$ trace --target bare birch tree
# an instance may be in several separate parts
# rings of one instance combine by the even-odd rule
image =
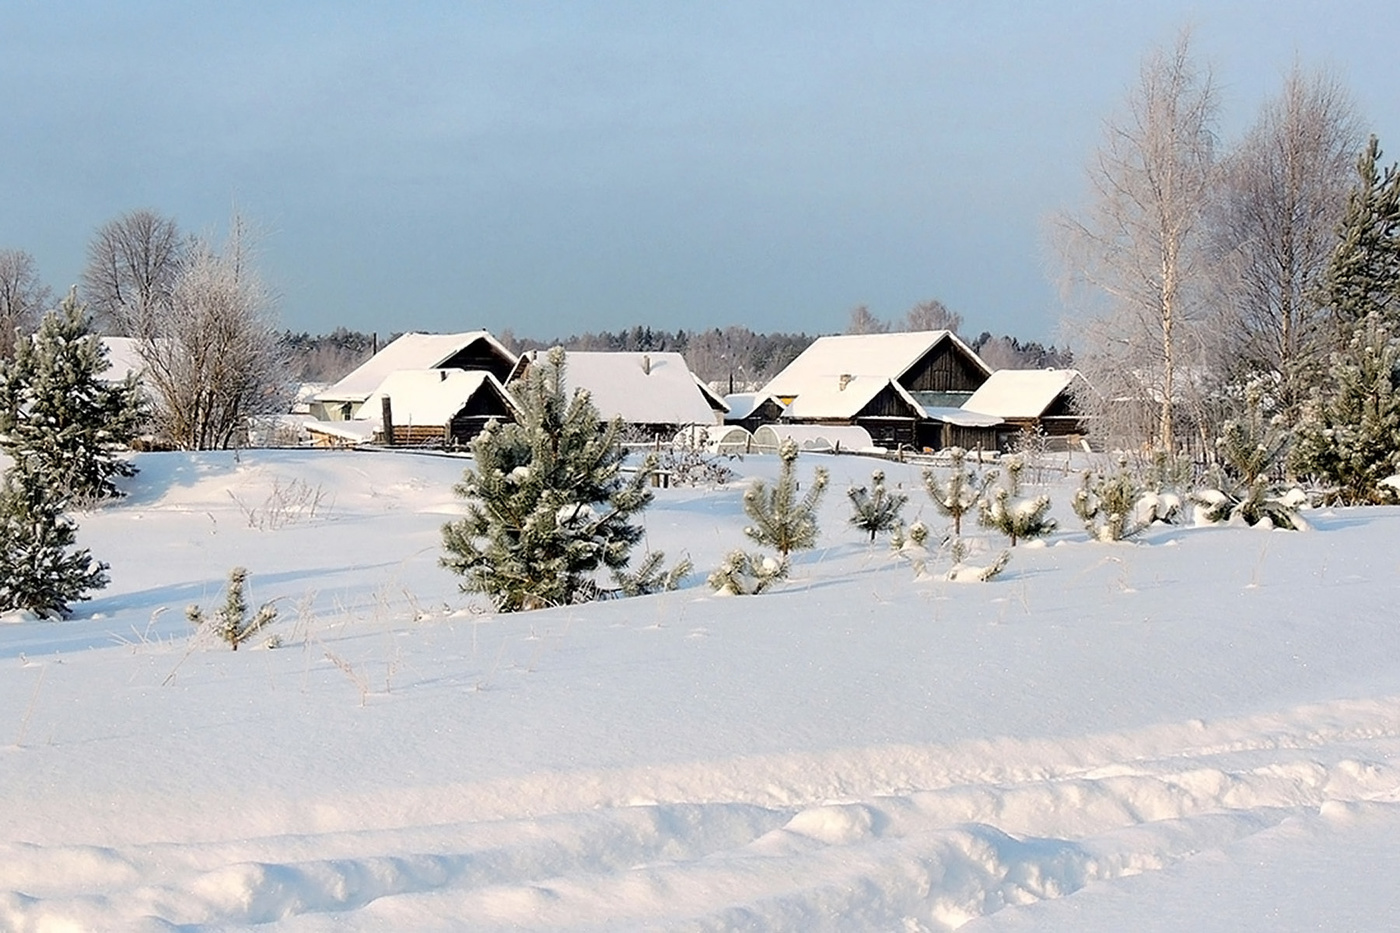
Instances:
[[[89,244],[87,263],[81,278],[81,296],[100,327],[134,337],[140,326],[136,320],[168,308],[175,281],[190,244],[174,220],[150,210],[142,209],[125,213],[100,227]]]
[[[1335,78],[1294,68],[1278,97],[1265,104],[1256,123],[1221,168],[1219,192],[1211,217],[1221,313],[1220,365],[1237,385],[1260,373],[1272,377],[1271,406],[1292,421],[1319,381],[1334,342],[1321,290],[1353,178],[1353,165],[1364,140],[1349,94]]]
[[[170,443],[181,449],[218,449],[241,444],[251,416],[286,411],[289,386],[285,356],[275,327],[272,298],[253,268],[250,238],[246,223],[235,215],[227,241],[219,247],[204,239],[194,240],[172,282],[167,306],[151,305],[144,314],[126,314],[145,366],[145,379],[152,392],[157,424]]]
[[[866,305],[860,304],[851,309],[845,334],[854,335],[875,334],[888,333],[889,325],[875,316]]]
[[[1081,346],[1075,360],[1107,402],[1099,412],[1102,426],[1112,413],[1123,441],[1149,442],[1164,450],[1177,448],[1177,402],[1195,389],[1192,380],[1180,378],[1199,357],[1200,339],[1192,330],[1204,284],[1203,220],[1214,176],[1214,128],[1216,97],[1209,72],[1198,67],[1190,52],[1189,33],[1183,33],[1173,48],[1149,54],[1122,116],[1107,122],[1105,139],[1089,167],[1092,201],[1082,213],[1059,217],[1057,244],[1063,251],[1072,286],[1079,286],[1079,296],[1097,295],[1097,307],[1082,308],[1076,330]]]
[[[963,322],[962,315],[952,311],[941,301],[935,298],[917,303],[906,314],[903,329],[910,332],[946,330],[956,333],[961,329]]]
[[[14,357],[16,334],[28,335],[34,331],[44,313],[52,305],[52,293],[48,286],[40,280],[33,257],[22,250],[0,249],[0,360]]]

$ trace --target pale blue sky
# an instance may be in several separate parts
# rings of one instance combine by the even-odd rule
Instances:
[[[1392,5],[1378,2],[962,2],[471,3],[67,2],[1,3],[0,247],[27,249],[57,292],[77,279],[92,230],[127,209],[153,207],[197,232],[220,229],[234,205],[263,229],[263,272],[280,294],[283,325],[303,331],[506,328],[537,338],[644,323],[666,329],[744,324],[759,330],[840,331],[853,304],[896,318],[915,302],[936,296],[965,317],[968,329],[1054,339],[1060,311],[1045,259],[1044,217],[1082,197],[1084,163],[1135,79],[1142,56],[1189,23],[1223,93],[1222,132],[1227,144],[1246,126],[1295,61],[1339,73],[1390,156],[1400,156],[1400,40]]]

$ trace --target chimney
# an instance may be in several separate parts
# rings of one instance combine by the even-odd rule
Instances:
[[[839,378],[839,390],[844,391],[849,384],[855,377],[851,374],[842,374]]]

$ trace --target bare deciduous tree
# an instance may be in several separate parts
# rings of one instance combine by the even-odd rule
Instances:
[[[853,335],[886,333],[890,330],[887,323],[876,318],[866,305],[860,304],[852,308],[845,333]]]
[[[907,312],[904,324],[904,329],[911,332],[941,330],[946,330],[957,333],[963,325],[962,315],[952,311],[941,301],[935,298],[917,303]]]
[[[1090,286],[1079,294],[1098,293],[1099,309],[1085,309],[1075,328],[1083,348],[1075,358],[1116,414],[1124,416],[1123,431],[1142,432],[1132,439],[1172,450],[1177,440],[1176,407],[1179,399],[1188,399],[1197,387],[1199,339],[1191,330],[1204,286],[1203,220],[1215,174],[1213,127],[1217,102],[1209,73],[1198,68],[1190,53],[1189,33],[1183,33],[1172,49],[1149,54],[1122,116],[1107,123],[1105,140],[1089,168],[1093,201],[1082,214],[1060,217],[1059,238],[1073,285]]]
[[[52,305],[52,293],[48,286],[40,280],[33,257],[22,250],[0,249],[0,358],[9,359],[14,356],[16,333],[29,334],[33,332],[43,314]]]
[[[1364,140],[1348,93],[1336,79],[1320,73],[1310,75],[1295,66],[1279,96],[1265,104],[1255,125],[1224,164],[1212,219],[1212,238],[1218,265],[1220,304],[1224,318],[1219,329],[1220,366],[1239,385],[1258,373],[1270,374],[1276,382],[1269,394],[1275,410],[1293,417],[1316,386],[1332,346],[1327,312],[1319,295],[1352,181],[1352,166]]]
[[[87,263],[81,278],[82,298],[100,326],[134,336],[140,328],[139,319],[168,307],[183,260],[190,247],[189,239],[182,234],[174,220],[150,210],[142,209],[126,213],[100,227],[89,244]]]
[[[272,299],[252,266],[251,245],[246,224],[235,215],[227,241],[219,249],[206,240],[194,240],[171,285],[167,307],[154,305],[141,315],[128,315],[145,366],[158,424],[170,442],[180,449],[226,448],[240,444],[250,416],[285,411],[289,389],[285,356],[272,315]]]

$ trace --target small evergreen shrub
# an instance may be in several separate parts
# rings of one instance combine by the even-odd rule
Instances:
[[[1048,535],[1056,529],[1057,523],[1047,515],[1051,504],[1048,496],[1021,497],[1021,475],[1025,462],[1018,456],[1004,458],[1005,479],[999,486],[988,493],[979,503],[979,519],[982,526],[998,530],[1008,536],[1012,547],[1019,541]],[[997,477],[997,471],[992,471],[993,482]]]
[[[923,480],[926,491],[940,513],[952,519],[954,527],[953,535],[962,535],[962,517],[973,511],[984,495],[992,477],[990,471],[985,477],[966,464],[966,451],[958,447],[953,447],[948,451],[952,460],[951,471],[946,480],[940,481],[934,470],[926,469],[923,473]]]
[[[1149,491],[1129,471],[1127,458],[1120,458],[1117,470],[1107,474],[1089,470],[1083,474],[1080,487],[1074,494],[1071,504],[1090,536],[1096,540],[1108,542],[1124,540],[1142,531],[1153,519],[1144,515],[1145,510],[1155,517],[1155,505],[1143,510],[1142,504]]]
[[[708,576],[707,583],[720,595],[757,595],[766,591],[786,577],[791,566],[786,556],[777,558],[759,553],[752,553],[741,550],[734,550],[728,555],[717,569]]]
[[[277,616],[277,610],[272,603],[263,604],[250,618],[244,592],[248,571],[239,565],[231,569],[226,587],[224,604],[207,617],[199,606],[192,604],[186,608],[186,618],[197,628],[208,626],[213,633],[231,646],[235,652],[239,645],[273,622]]]
[[[904,494],[887,492],[884,472],[877,469],[872,474],[870,487],[855,486],[847,491],[852,507],[850,522],[853,526],[868,533],[870,541],[874,543],[877,533],[894,529],[899,523],[900,514],[908,499]]]
[[[796,462],[798,458],[798,445],[789,437],[779,447],[780,476],[771,488],[762,480],[755,480],[743,495],[743,507],[752,523],[744,529],[745,535],[760,545],[774,548],[784,560],[794,551],[815,547],[818,533],[816,510],[828,483],[828,471],[823,467],[816,468],[812,482],[806,494],[799,500],[797,494]]]
[[[1252,525],[1263,523],[1281,529],[1300,530],[1308,527],[1297,511],[1307,500],[1299,491],[1283,492],[1274,480],[1288,449],[1291,436],[1280,418],[1266,418],[1263,414],[1263,386],[1256,382],[1247,387],[1244,418],[1225,421],[1216,445],[1219,460],[1212,485],[1192,492],[1197,524],[1228,522]]]
[[[648,552],[643,558],[635,571],[619,570],[613,572],[613,578],[618,590],[623,596],[630,597],[655,594],[660,592],[676,590],[683,579],[693,571],[693,563],[688,559],[683,559],[668,570],[663,569],[664,552]]]

